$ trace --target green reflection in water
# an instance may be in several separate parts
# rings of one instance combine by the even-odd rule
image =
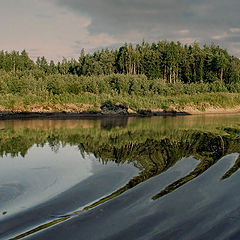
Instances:
[[[0,123],[0,155],[10,154],[13,156],[20,155],[25,156],[29,148],[35,144],[42,146],[48,143],[54,151],[58,150],[59,146],[68,144],[78,146],[79,150],[84,156],[84,152],[91,153],[104,164],[111,161],[121,164],[128,162],[131,163],[140,170],[140,174],[131,179],[127,184],[111,194],[88,206],[79,211],[73,213],[72,217],[81,212],[97,206],[117,196],[154,176],[158,175],[167,170],[184,157],[194,156],[199,162],[195,169],[187,175],[172,183],[151,198],[155,200],[171,192],[197,177],[203,173],[220,160],[224,156],[228,154],[240,152],[240,127],[238,123],[239,115],[224,116],[192,116],[172,118],[150,118],[124,119],[115,121],[107,119],[92,121],[83,120],[77,121],[53,121],[49,120],[43,121],[12,121]],[[38,227],[30,231],[20,235],[13,239],[18,239],[68,219],[72,216],[61,218]],[[233,166],[222,176],[222,180],[228,178],[238,170],[240,166],[240,158],[238,158]]]

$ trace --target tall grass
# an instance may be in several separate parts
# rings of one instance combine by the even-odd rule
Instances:
[[[175,84],[169,84],[160,79],[149,80],[145,75],[124,75],[118,74],[95,76],[84,76],[53,74],[51,75],[41,74],[35,71],[27,71],[14,73],[0,70],[0,104],[2,109],[23,111],[28,109],[28,106],[36,104],[49,104],[53,105],[75,104],[78,108],[82,110],[82,104],[87,104],[84,110],[99,110],[100,104],[108,100],[114,103],[121,102],[134,110],[145,109],[170,109],[173,107],[179,110],[183,109],[186,105],[193,105],[203,111],[206,106],[225,107],[232,107],[240,105],[240,84],[223,85],[218,81],[211,83],[196,83],[186,84],[179,82]],[[66,110],[67,106],[65,107],[53,110]]]

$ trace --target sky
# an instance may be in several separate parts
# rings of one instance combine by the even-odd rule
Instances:
[[[35,61],[38,56],[45,56],[49,60],[61,61],[63,57],[69,58],[78,58],[83,47],[86,52],[91,52],[97,49],[107,48],[117,48],[126,42],[135,44],[143,41],[152,42],[156,42],[161,40],[174,41],[179,41],[184,44],[190,44],[197,41],[200,45],[215,43],[226,49],[233,55],[240,57],[240,0],[205,0],[1,0],[0,17],[0,50],[11,51],[13,50],[22,51],[24,48]]]

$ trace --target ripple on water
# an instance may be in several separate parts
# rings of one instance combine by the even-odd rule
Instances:
[[[9,201],[14,200],[23,193],[24,189],[22,185],[19,183],[5,183],[0,185],[0,207],[4,202],[8,202]]]

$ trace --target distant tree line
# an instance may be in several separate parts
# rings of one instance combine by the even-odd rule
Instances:
[[[49,75],[58,74],[65,75],[90,76],[118,74],[133,75],[145,75],[149,80],[156,79],[160,79],[167,83],[174,84],[178,82],[187,83],[212,83],[217,81],[221,84],[226,85],[239,82],[240,74],[240,62],[239,58],[232,56],[225,50],[213,44],[209,46],[205,45],[201,48],[197,42],[192,45],[183,45],[179,42],[158,41],[160,42],[151,44],[144,42],[135,46],[131,44],[125,44],[117,50],[102,49],[91,54],[86,53],[82,50],[78,59],[74,59],[68,60],[64,57],[61,62],[55,63],[52,61],[48,62],[45,57],[39,57],[35,62],[30,58],[25,50],[20,53],[16,51],[9,52],[0,51],[0,69],[10,72],[33,71],[34,75],[41,74]]]

